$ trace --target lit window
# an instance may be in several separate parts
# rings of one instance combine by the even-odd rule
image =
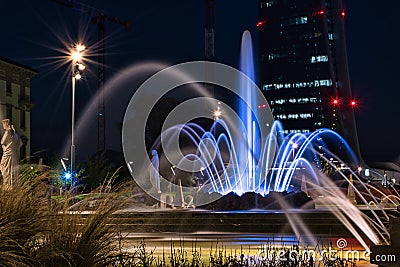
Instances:
[[[331,86],[332,84],[332,80],[328,79],[330,80],[325,79],[327,80],[315,80],[314,82],[314,86],[316,87],[327,86]]]
[[[312,118],[312,114],[308,113],[302,113],[304,114],[300,114],[300,118],[305,119],[307,119]]]
[[[268,55],[268,60],[272,60],[284,57],[286,55],[278,52],[274,52],[276,53],[272,53]]]
[[[287,119],[287,116],[284,114],[278,114],[276,117],[280,120]]]
[[[277,5],[277,1],[275,0],[268,0],[270,1],[265,1],[261,2],[261,8],[266,8],[271,7],[275,5]]]
[[[333,39],[333,34],[332,33],[328,33],[328,38],[329,40],[333,40],[334,38]]]
[[[315,56],[312,56],[311,59],[311,63],[326,62],[328,62],[328,56],[326,55],[319,55]]]
[[[274,88],[273,89],[271,85],[263,85],[263,90],[267,91],[268,90],[273,90]]]
[[[308,20],[307,17],[308,16],[301,16],[303,17],[292,18],[289,20],[289,24],[294,25],[306,24]]]
[[[319,82],[320,86],[331,86],[332,84],[332,80],[328,79],[330,80],[320,80]]]
[[[332,84],[332,80],[328,79],[324,80],[316,80],[308,82],[285,83],[269,84],[263,85],[263,90],[267,91],[268,90],[276,90],[284,88],[286,89],[295,88],[308,88],[326,86],[331,86]],[[315,103],[317,102],[312,102]]]

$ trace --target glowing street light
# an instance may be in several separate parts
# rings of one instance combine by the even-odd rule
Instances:
[[[74,174],[75,164],[75,143],[74,134],[75,114],[75,86],[76,80],[78,80],[82,78],[82,72],[85,68],[86,67],[82,64],[83,56],[83,52],[86,48],[83,44],[78,44],[75,46],[75,50],[71,51],[71,59],[72,65],[71,63],[72,73],[72,97],[71,132],[71,151],[70,174]]]
[[[72,53],[71,57],[72,61],[73,61],[77,62],[81,60],[82,56],[80,52],[78,51],[76,51]]]
[[[214,119],[217,120],[222,116],[222,110],[221,112],[220,107],[218,107],[216,111],[215,109],[213,116],[214,114]]]
[[[81,71],[85,70],[85,65],[84,65],[80,63],[78,63],[77,66],[78,70]]]
[[[85,45],[81,44],[77,44],[76,47],[77,52],[80,52],[86,49]]]

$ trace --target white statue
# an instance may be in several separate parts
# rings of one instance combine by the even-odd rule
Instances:
[[[152,156],[150,170],[150,181],[152,185],[152,187],[155,191],[156,192],[160,194],[161,192],[160,187],[160,183],[159,164],[159,159],[158,154],[156,150],[152,150]]]
[[[2,151],[2,156],[0,164],[0,170],[2,175],[3,181],[2,179],[3,188],[7,190],[11,189],[16,180],[18,176],[18,152],[22,145],[22,142],[19,136],[14,129],[13,125],[10,125],[10,120],[5,118],[2,122],[3,128],[5,131],[1,139]]]

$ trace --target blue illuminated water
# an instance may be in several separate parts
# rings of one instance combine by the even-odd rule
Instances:
[[[260,145],[257,141],[259,134],[260,134],[256,127],[256,114],[253,114],[251,107],[255,107],[258,105],[256,96],[249,81],[244,79],[240,81],[241,87],[241,95],[246,97],[238,102],[238,110],[239,116],[243,123],[247,132],[247,137],[245,141],[238,151],[238,162],[240,166],[246,166],[243,173],[245,179],[241,179],[246,183],[248,189],[255,192],[257,185],[257,163],[260,153]],[[240,62],[240,70],[252,80],[255,80],[253,56],[252,39],[249,31],[245,31],[242,36]]]
[[[237,102],[237,111],[240,120],[233,127],[230,123],[231,119],[223,116],[216,119],[210,129],[206,129],[195,123],[187,123],[173,126],[165,130],[162,134],[165,139],[178,140],[183,136],[190,141],[185,144],[195,149],[195,153],[182,154],[181,162],[170,168],[183,169],[180,163],[189,159],[197,163],[193,166],[192,175],[198,177],[198,191],[225,195],[233,192],[240,196],[248,192],[256,193],[265,196],[272,192],[285,192],[306,190],[306,194],[312,197],[315,202],[331,211],[348,229],[364,248],[368,248],[367,244],[363,239],[355,225],[374,243],[378,243],[379,239],[358,208],[351,203],[342,189],[336,185],[334,180],[326,173],[326,169],[332,170],[344,181],[351,185],[349,175],[367,189],[355,172],[359,163],[353,151],[344,139],[337,133],[329,129],[321,129],[305,134],[299,133],[285,134],[285,130],[279,121],[275,121],[268,125],[269,133],[265,136],[261,136],[261,129],[269,122],[261,121],[258,112],[263,112],[258,107],[265,104],[265,100],[258,99],[253,87],[245,81],[237,81],[242,85],[240,95],[245,97]],[[251,36],[247,30],[242,37],[242,45],[240,61],[240,70],[254,81],[254,67]],[[304,233],[308,236],[314,236],[296,214],[289,215],[285,214],[298,239]],[[375,228],[381,229],[380,238],[386,242],[383,233],[388,233],[385,227],[373,211],[377,220]],[[364,205],[369,205],[365,197],[354,187],[355,192]],[[152,149],[160,148],[160,138],[154,145]],[[286,203],[282,203],[282,210],[290,209]]]

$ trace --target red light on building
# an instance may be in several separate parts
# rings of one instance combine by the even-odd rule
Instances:
[[[263,21],[259,21],[256,25],[257,28],[261,27],[264,23],[265,24],[266,21],[265,20]]]
[[[346,16],[346,14],[344,10],[341,12],[341,16],[344,17]]]
[[[317,14],[320,15],[324,15],[325,14],[325,10],[320,10],[320,12],[319,10]]]
[[[262,104],[264,105],[258,105],[258,107],[259,109],[264,108],[268,107],[267,106],[267,104]]]
[[[354,107],[357,105],[357,102],[354,100],[353,99],[350,103],[351,106]]]
[[[337,98],[330,98],[330,103],[329,101],[330,105],[331,105],[335,107],[338,107],[341,103],[341,102],[340,98],[336,97]]]

